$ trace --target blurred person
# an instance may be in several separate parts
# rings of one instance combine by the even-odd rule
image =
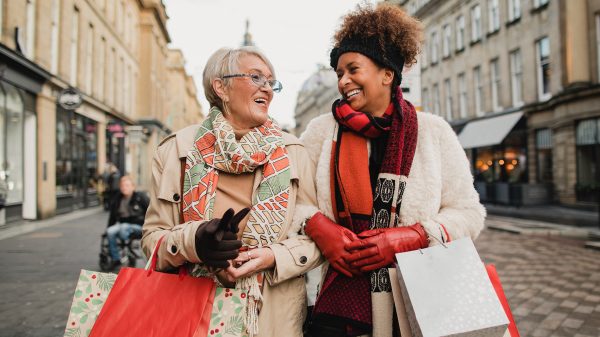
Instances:
[[[117,243],[117,237],[124,241],[128,240],[130,236],[141,237],[145,215],[149,205],[149,199],[146,194],[135,190],[135,184],[130,176],[126,175],[119,179],[119,192],[113,200],[110,207],[110,213],[106,232],[109,246],[109,251],[112,259],[112,263],[109,269],[113,269],[121,265],[120,261],[121,257]]]
[[[221,48],[211,55],[203,72],[205,95],[211,107],[207,118],[199,125],[189,126],[166,138],[159,146],[153,159],[151,200],[145,223],[142,244],[145,253],[149,257],[160,237],[165,237],[158,249],[158,270],[166,270],[192,264],[192,275],[215,277],[223,286],[243,288],[248,291],[247,329],[251,336],[302,336],[302,325],[306,311],[306,289],[303,274],[322,262],[320,252],[310,238],[302,234],[303,222],[317,211],[312,168],[306,150],[297,138],[283,131],[269,115],[269,107],[275,93],[282,89],[271,63],[263,53],[254,47],[242,47],[237,49]]]
[[[475,239],[483,228],[485,211],[474,188],[468,160],[451,126],[440,117],[427,113],[417,113],[411,103],[403,99],[400,86],[403,67],[415,64],[422,40],[422,25],[395,5],[384,4],[377,6],[363,5],[346,15],[334,38],[334,47],[330,54],[330,65],[337,74],[339,94],[343,97],[333,103],[332,113],[320,116],[311,121],[301,137],[315,166],[318,206],[321,211],[307,221],[305,232],[312,238],[328,261],[312,316],[311,336],[399,336],[399,330],[393,323],[393,301],[387,267],[393,267],[395,254],[423,248],[463,237]]]
[[[103,176],[104,183],[103,184],[103,204],[105,210],[109,210],[114,198],[119,195],[119,183],[121,175],[120,171],[115,164],[109,162],[106,164],[105,169]]]

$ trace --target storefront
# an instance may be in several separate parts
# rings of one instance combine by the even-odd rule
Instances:
[[[126,134],[125,129],[125,123],[118,120],[112,120],[107,124],[106,135],[106,162],[115,164],[121,174],[127,174],[126,167],[125,156],[126,152],[125,143],[125,138]]]
[[[583,120],[577,122],[576,127],[576,144],[577,166],[577,183],[575,187],[576,197],[578,202],[596,202],[600,201],[600,171],[599,167],[600,159],[600,118],[592,118]]]
[[[56,129],[56,181],[57,213],[64,213],[75,209],[99,205],[99,200],[97,190],[98,177],[97,158],[98,148],[97,132],[98,122],[81,115],[74,111],[65,110],[57,104]]]
[[[49,74],[28,60],[0,43],[0,178],[7,189],[6,207],[0,211],[0,224],[21,219],[37,219],[37,214],[37,152],[36,97],[45,81],[49,80]]]
[[[547,203],[551,196],[551,187],[547,184],[539,183],[528,183],[528,160],[527,137],[527,124],[522,112],[513,112],[506,114],[490,117],[469,122],[463,129],[459,135],[461,144],[469,153],[471,159],[473,172],[475,179],[475,186],[483,202],[518,205]]]

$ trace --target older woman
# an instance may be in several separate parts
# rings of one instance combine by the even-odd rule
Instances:
[[[474,189],[468,161],[452,129],[442,118],[426,113],[417,113],[411,103],[403,99],[400,87],[402,69],[415,63],[420,47],[422,31],[420,23],[395,5],[381,5],[376,7],[364,6],[348,14],[334,37],[335,45],[330,55],[331,65],[338,78],[338,89],[342,98],[333,104],[332,113],[315,118],[308,126],[301,138],[305,143],[316,170],[318,205],[323,214],[317,214],[306,223],[306,233],[311,236],[329,262],[313,313],[314,336],[393,336],[393,304],[387,268],[392,265],[396,253],[414,250],[461,237],[476,238],[483,227],[485,212]]]
[[[159,146],[153,160],[153,180],[150,206],[146,216],[142,243],[145,253],[149,256],[160,237],[165,237],[158,249],[158,268],[164,270],[190,263],[207,272],[216,272],[219,280],[225,285],[243,287],[249,290],[249,333],[261,336],[300,336],[306,305],[306,294],[303,274],[322,262],[320,254],[312,240],[300,232],[304,221],[316,211],[316,198],[312,168],[307,152],[298,139],[284,132],[268,114],[273,95],[282,88],[268,59],[256,48],[244,47],[237,49],[221,49],[215,52],[207,62],[203,76],[206,97],[212,108],[203,124],[187,127],[166,138]],[[237,249],[243,246],[249,249],[240,254]]]

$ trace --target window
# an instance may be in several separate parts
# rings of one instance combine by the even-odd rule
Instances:
[[[428,59],[428,55],[427,50],[428,52],[428,46],[426,42],[425,42],[421,51],[421,69],[423,69],[423,70],[427,68],[429,60]]]
[[[481,10],[479,5],[477,5],[471,8],[471,40],[472,42],[476,42],[480,40],[481,38],[482,33],[481,22]]]
[[[596,50],[597,58],[598,78],[598,82],[600,82],[600,14],[596,14],[596,40],[597,46]]]
[[[467,117],[467,88],[466,84],[465,73],[462,73],[458,75],[459,97],[459,102],[460,118],[463,119]]]
[[[429,112],[431,111],[430,108],[429,92],[427,88],[423,88],[422,94],[423,110]]]
[[[450,122],[453,118],[452,108],[453,102],[452,89],[450,79],[446,79],[444,82],[445,96],[445,98],[446,119]]]
[[[537,182],[542,183],[553,183],[552,166],[552,129],[544,129],[536,130],[536,145],[537,173]]]
[[[600,172],[599,168],[600,158],[600,146],[599,129],[600,119],[588,119],[579,122],[576,128],[577,169],[577,174],[576,195],[578,201],[598,201],[598,197],[600,190]]]
[[[431,61],[432,65],[437,63],[438,61],[439,38],[439,37],[436,31],[431,34]]]
[[[101,37],[99,47],[98,46],[97,58],[98,62],[96,82],[96,94],[99,100],[103,101],[104,99],[105,72],[106,48],[106,41],[104,37]]]
[[[24,182],[24,128],[25,110],[24,91],[10,84],[0,81],[0,94],[2,99],[0,109],[0,124],[3,128],[0,134],[1,140],[3,147],[0,151],[0,178],[6,182],[8,191],[7,189],[6,203],[11,204],[19,203],[23,202]]]
[[[521,0],[508,0],[508,12],[509,22],[515,21],[521,17]]]
[[[94,28],[92,24],[89,24],[88,29],[86,45],[85,66],[85,84],[87,93],[91,95],[92,94],[93,72],[93,60],[94,52],[93,48],[94,48],[93,44],[94,38]]]
[[[488,0],[489,18],[489,32],[495,32],[499,30],[500,28],[500,21],[499,4],[499,0]]]
[[[35,0],[27,0],[26,11],[27,18],[26,31],[27,40],[26,41],[26,53],[29,58],[33,59],[35,56],[35,41],[36,19],[36,12],[35,10],[36,4]]]
[[[483,107],[484,105],[484,100],[483,83],[481,75],[481,70],[480,66],[474,67],[474,75],[475,97],[475,109],[477,116],[482,116],[484,113]]]
[[[114,48],[112,48],[107,58],[108,60],[106,84],[106,98],[107,104],[114,108],[115,104],[115,98],[114,94],[116,85],[113,84],[116,82],[115,74],[116,56],[116,52]]]
[[[491,74],[491,83],[492,103],[492,107],[494,111],[498,111],[502,109],[501,102],[501,85],[500,70],[499,59],[495,58],[497,59],[492,60],[490,64]]]
[[[538,8],[548,4],[549,0],[533,0],[534,6],[534,8]]]
[[[51,73],[56,74],[58,73],[59,53],[59,40],[60,18],[60,0],[52,0],[51,27]]]
[[[522,95],[523,85],[523,73],[522,66],[521,53],[519,49],[518,49],[510,53],[511,88],[512,98],[512,102],[513,106],[517,107],[523,105],[523,99]]]
[[[77,86],[77,78],[78,56],[78,46],[79,24],[79,10],[75,6],[72,17],[71,35],[70,58],[70,77],[71,75],[70,81],[73,86]]]
[[[545,100],[551,97],[550,90],[550,79],[551,75],[550,52],[549,37],[544,37],[537,42],[537,46],[536,50],[537,54],[537,73],[538,95],[539,100]]]
[[[452,38],[451,26],[448,24],[446,24],[443,29],[443,44],[442,42],[443,57],[448,57],[450,56],[451,36]]]
[[[2,0],[0,0],[0,31],[2,30],[3,24],[3,13],[4,1]]]
[[[440,100],[440,92],[438,84],[437,83],[433,85],[433,112],[434,114],[439,116],[441,115]]]
[[[465,25],[465,20],[463,15],[462,15],[457,18],[456,23],[456,32],[457,30],[456,37],[456,50],[459,51],[464,49],[464,45]]]

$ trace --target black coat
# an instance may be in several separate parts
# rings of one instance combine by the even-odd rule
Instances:
[[[146,212],[149,205],[149,199],[147,195],[143,192],[135,191],[132,196],[129,203],[129,210],[130,216],[126,218],[119,218],[119,207],[123,196],[120,192],[117,197],[115,197],[111,204],[110,210],[110,214],[108,224],[108,228],[118,222],[123,222],[135,224],[143,225],[145,217]]]

